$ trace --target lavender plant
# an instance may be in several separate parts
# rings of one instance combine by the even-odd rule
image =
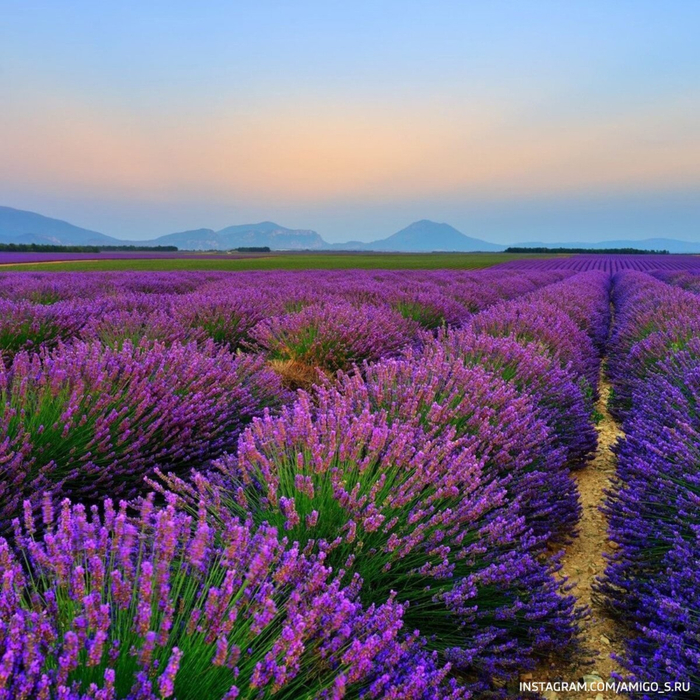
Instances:
[[[68,302],[60,302],[49,306],[22,301],[13,301],[0,299],[0,358],[5,362],[11,362],[15,354],[24,350],[38,350],[44,347],[52,347],[62,340],[69,340],[76,335],[87,319],[86,310],[79,305]]]
[[[591,271],[580,273],[562,282],[546,286],[532,293],[532,297],[539,301],[554,305],[569,316],[577,324],[579,328],[588,334],[600,355],[605,351],[611,320],[611,298],[612,278],[608,273],[601,271]]]
[[[469,315],[469,311],[460,303],[438,289],[427,290],[397,291],[390,299],[391,306],[403,316],[414,321],[424,329],[430,330],[446,325],[454,325],[463,322]]]
[[[264,320],[251,331],[252,340],[274,361],[292,361],[309,366],[316,366],[331,372],[342,369],[349,369],[353,364],[368,360],[375,360],[397,352],[416,336],[420,326],[413,321],[404,318],[397,312],[390,309],[366,305],[357,307],[347,303],[321,303],[305,307],[301,311]]]
[[[614,296],[616,312],[616,324],[610,340],[609,375],[615,390],[610,409],[620,417],[629,411],[635,385],[644,379],[654,367],[657,361],[663,359],[669,351],[681,348],[688,339],[694,336],[700,311],[700,300],[692,294],[679,289],[675,289],[645,274],[636,272],[625,272],[615,277]]]
[[[571,534],[580,514],[576,487],[570,476],[564,448],[556,445],[551,431],[538,414],[532,398],[519,392],[514,386],[479,367],[467,367],[461,359],[451,360],[437,354],[416,359],[388,360],[364,367],[361,374],[339,374],[337,390],[334,386],[319,387],[317,393],[321,407],[333,403],[347,403],[358,416],[365,412],[386,412],[389,420],[422,427],[429,439],[454,436],[465,441],[484,461],[489,474],[507,480],[509,493],[513,504],[526,518],[528,524],[543,541],[564,539]]]
[[[98,341],[107,346],[118,348],[127,342],[136,347],[144,341],[157,341],[166,345],[174,343],[203,342],[207,338],[203,331],[186,327],[167,312],[159,309],[143,310],[137,308],[132,310],[119,309],[92,316],[80,331],[80,338],[87,341]]]
[[[566,448],[567,463],[570,468],[580,468],[590,459],[597,445],[597,435],[591,418],[593,407],[589,398],[570,375],[551,355],[541,353],[538,344],[521,342],[509,337],[496,337],[486,334],[478,334],[468,327],[439,333],[436,339],[429,339],[419,352],[412,351],[407,354],[407,358],[419,364],[427,358],[448,363],[461,362],[468,367],[481,367],[516,387],[520,393],[528,395],[532,400],[535,412],[550,428],[553,444]]]
[[[327,395],[314,407],[309,396],[304,394],[277,418],[268,415],[254,422],[241,437],[237,455],[219,459],[216,478],[196,474],[191,484],[170,474],[164,483],[191,507],[203,498],[221,522],[232,514],[270,523],[302,543],[315,544],[334,567],[358,573],[364,582],[361,598],[368,604],[385,599],[394,589],[408,605],[405,619],[465,673],[475,675],[483,684],[494,674],[509,676],[519,668],[532,668],[538,656],[563,646],[575,647],[577,617],[571,596],[561,595],[553,573],[554,565],[538,559],[540,543],[528,530],[524,520],[506,497],[505,480],[486,473],[474,450],[445,436],[435,443],[417,426],[389,420],[385,413],[365,411],[359,414],[338,395]]]
[[[167,470],[187,468],[217,456],[234,445],[239,430],[265,407],[276,407],[287,397],[276,375],[264,366],[262,358],[236,356],[212,346],[148,343],[135,346],[127,341],[118,349],[105,347],[98,343],[77,343],[37,354],[18,353],[8,371],[0,370],[0,422],[4,439],[0,446],[0,521],[6,526],[25,498],[37,498],[42,490],[70,493],[89,500],[106,494],[130,496],[140,491],[144,475],[158,465]]]
[[[600,366],[600,359],[591,340],[566,313],[551,304],[539,300],[535,297],[496,305],[473,317],[469,324],[475,333],[486,333],[498,337],[512,337],[522,342],[533,343],[540,346],[543,352],[549,353],[578,378],[585,380],[592,394],[596,391]]]
[[[173,310],[174,316],[180,325],[233,350],[250,340],[250,332],[256,324],[280,311],[282,306],[279,300],[268,291],[251,288],[239,289],[193,294],[179,301]]]
[[[26,567],[22,568],[5,540],[0,540],[0,561],[5,574],[0,599],[0,696],[4,698],[39,698],[156,700],[162,698],[229,700],[236,698],[273,697],[282,699],[403,697],[418,700],[469,697],[456,683],[445,680],[450,667],[438,668],[434,658],[422,651],[420,640],[404,631],[402,619],[404,608],[391,597],[381,605],[363,608],[357,599],[360,581],[356,578],[344,586],[321,557],[310,557],[270,527],[229,520],[225,529],[215,532],[202,509],[197,519],[177,512],[171,504],[154,510],[151,498],[144,501],[139,519],[129,520],[123,502],[117,511],[108,498],[103,513],[64,501],[55,523],[50,500],[45,503],[41,537],[30,515],[23,529],[17,524],[16,544]]]

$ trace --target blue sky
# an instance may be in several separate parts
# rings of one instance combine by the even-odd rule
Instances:
[[[190,228],[272,219],[287,226],[316,229],[330,241],[383,237],[421,217],[447,221],[466,233],[496,241],[600,239],[658,235],[700,240],[700,217],[700,2],[595,1],[425,2],[43,2],[3,0],[0,41],[0,204],[31,209],[114,235],[136,238]]]

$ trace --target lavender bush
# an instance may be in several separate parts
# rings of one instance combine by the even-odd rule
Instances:
[[[461,361],[466,367],[481,367],[515,386],[519,392],[530,396],[538,416],[549,426],[554,444],[563,446],[567,453],[567,462],[570,468],[582,467],[592,455],[597,445],[597,435],[591,419],[592,406],[590,400],[571,376],[552,356],[542,353],[536,343],[519,342],[513,338],[474,333],[470,327],[440,333],[435,340],[429,339],[419,352],[413,351],[407,354],[407,358],[419,363],[426,358],[434,358],[447,363]]]
[[[576,377],[586,381],[590,391],[594,392],[597,385],[600,363],[600,359],[591,340],[566,313],[553,305],[535,298],[496,305],[473,317],[469,325],[475,333],[486,333],[499,337],[513,337],[520,341],[539,345],[543,351],[553,356]]]
[[[250,339],[250,332],[256,324],[281,311],[282,304],[276,296],[264,290],[243,288],[223,291],[192,294],[180,300],[173,310],[173,314],[180,325],[231,349],[235,350]]]
[[[444,325],[455,325],[465,320],[469,315],[469,310],[460,303],[443,292],[439,288],[428,290],[410,290],[398,291],[390,297],[391,306],[403,316],[414,321],[425,329],[434,329]]]
[[[581,512],[576,489],[567,467],[565,449],[556,445],[551,431],[538,414],[531,397],[520,393],[514,386],[479,367],[468,367],[460,360],[448,360],[438,355],[416,359],[386,360],[363,368],[362,374],[339,375],[338,388],[324,387],[317,390],[321,407],[331,403],[347,403],[356,414],[386,412],[389,420],[422,427],[429,439],[458,437],[485,459],[485,468],[490,475],[508,480],[508,490],[515,508],[525,515],[528,524],[543,541],[565,539],[572,531]]]
[[[69,340],[77,334],[87,319],[87,312],[82,306],[68,302],[60,302],[49,306],[22,301],[13,301],[0,299],[0,358],[5,362],[11,362],[15,354],[24,350],[39,350],[42,346],[52,347],[62,340]]]
[[[64,502],[55,523],[50,502],[44,505],[43,536],[38,537],[31,516],[15,538],[26,567],[24,571],[4,540],[0,540],[0,560],[4,574],[0,603],[0,698],[134,699],[191,698],[223,699],[268,697],[295,699],[361,697],[370,698],[467,698],[466,692],[444,678],[450,667],[439,669],[434,659],[422,651],[420,641],[403,630],[403,607],[391,597],[381,605],[364,608],[356,599],[361,582],[356,578],[345,586],[320,557],[312,559],[269,527],[229,520],[225,529],[214,531],[203,509],[196,520],[175,510],[171,504],[158,511],[147,498],[137,521],[129,520],[123,503],[117,511],[107,499],[103,514]]]
[[[331,372],[341,369],[349,369],[353,364],[368,360],[374,360],[396,353],[416,336],[419,328],[417,323],[390,309],[366,305],[356,307],[348,303],[323,303],[308,306],[295,313],[270,318],[259,323],[251,332],[252,339],[272,360],[297,362],[304,365],[318,367]]]
[[[653,276],[671,285],[676,286],[691,292],[696,293],[700,292],[700,269],[689,269],[681,271],[656,271],[650,272]]]
[[[609,274],[601,271],[589,271],[580,273],[564,281],[544,287],[532,293],[532,297],[555,306],[568,315],[591,339],[599,354],[605,351],[611,320],[611,297],[612,279]]]
[[[156,465],[168,469],[182,469],[216,456],[234,445],[239,430],[265,407],[276,407],[287,397],[274,373],[265,368],[261,358],[235,356],[211,346],[147,343],[135,346],[126,341],[120,349],[107,348],[98,343],[77,343],[37,354],[18,353],[9,369],[0,373],[0,423],[4,439],[1,445],[0,520],[6,524],[16,513],[23,499],[40,494],[45,489],[92,499],[104,494],[133,495],[140,489],[143,479]]]
[[[130,310],[124,309],[111,310],[99,315],[92,316],[85,324],[80,332],[80,338],[89,341],[98,341],[110,347],[121,347],[126,341],[133,345],[138,345],[144,341],[157,341],[166,345],[196,341],[203,342],[206,338],[206,334],[198,329],[189,328],[174,318],[170,312],[158,309],[144,310],[136,308]]]
[[[532,668],[537,657],[562,646],[575,647],[577,617],[571,596],[560,596],[551,565],[537,558],[541,543],[529,533],[524,520],[507,497],[506,482],[487,472],[473,448],[447,438],[433,443],[418,426],[389,420],[385,413],[364,411],[358,416],[351,404],[338,394],[326,394],[315,407],[304,393],[292,407],[284,409],[280,417],[257,419],[241,438],[237,455],[219,459],[217,477],[195,476],[191,484],[171,475],[164,482],[191,506],[204,499],[222,522],[231,514],[273,524],[301,543],[316,544],[334,567],[358,573],[365,583],[361,595],[367,605],[385,599],[394,589],[409,604],[405,616],[410,626],[419,628],[433,646],[466,673],[475,675],[485,682],[494,674],[509,676],[519,668]]]
[[[636,384],[644,379],[657,361],[664,358],[670,350],[680,348],[695,332],[700,311],[700,300],[692,294],[679,289],[675,289],[645,274],[636,272],[626,272],[615,276],[614,298],[616,311],[616,324],[610,340],[609,375],[615,389],[611,407],[616,415],[621,416],[630,409],[633,390]]]

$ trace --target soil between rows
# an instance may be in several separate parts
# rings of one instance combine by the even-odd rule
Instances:
[[[592,663],[576,661],[569,665],[560,662],[530,675],[537,681],[578,681],[585,675],[597,675],[604,681],[609,680],[612,672],[623,670],[611,657],[612,653],[621,653],[623,647],[622,636],[617,624],[595,602],[593,595],[594,580],[603,574],[606,564],[604,555],[613,552],[613,545],[608,538],[607,521],[600,509],[615,473],[616,457],[612,449],[623,433],[620,426],[610,414],[607,407],[611,387],[602,369],[599,384],[599,398],[596,407],[601,417],[597,425],[598,445],[594,458],[586,467],[571,474],[577,484],[583,510],[576,538],[565,547],[559,576],[567,578],[575,587],[572,592],[581,604],[590,607],[591,617],[583,623],[582,640],[592,656]],[[609,692],[569,692],[555,693],[551,692],[543,694],[550,700],[580,700],[590,698],[594,700],[620,700],[620,696]],[[525,674],[521,680],[529,679],[529,675]]]

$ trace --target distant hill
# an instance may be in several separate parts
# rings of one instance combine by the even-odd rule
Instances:
[[[230,226],[218,231],[210,229],[200,229],[165,235],[153,240],[148,244],[175,245],[181,250],[228,250],[241,247],[268,247],[279,250],[321,250],[329,246],[316,231],[289,229],[272,222],[264,222],[256,224],[249,224]]]
[[[64,221],[43,216],[37,213],[0,206],[0,242],[5,243],[76,245],[120,245],[124,242],[101,233],[78,227]]]
[[[505,246],[466,236],[449,224],[423,220],[417,221],[386,238],[370,242],[351,241],[346,243],[329,244],[314,230],[290,229],[269,221],[253,224],[233,225],[217,231],[205,228],[173,233],[146,241],[122,240],[32,212],[0,206],[0,243],[69,245],[117,246],[124,245],[175,246],[180,250],[230,250],[238,248],[267,247],[273,250],[348,250],[414,252],[447,251],[470,252],[482,251],[488,252],[505,250]],[[519,247],[610,248],[633,248],[657,250],[667,250],[672,253],[700,253],[700,243],[661,238],[642,240],[617,240],[597,242],[546,243],[538,242],[514,244]]]
[[[205,228],[169,234],[145,241],[122,240],[76,226],[64,221],[43,216],[37,213],[0,206],[0,243],[115,246],[121,245],[176,246],[181,250],[226,250],[241,247],[268,247],[279,250],[321,250],[330,246],[315,231],[289,229],[272,222],[231,226],[217,231]]]
[[[353,242],[345,244],[338,244],[337,247],[344,249],[354,249],[384,251],[413,252],[447,251],[476,252],[502,251],[506,247],[467,236],[448,224],[444,223],[438,223],[428,220],[419,220],[386,238],[368,243],[361,243]]]

